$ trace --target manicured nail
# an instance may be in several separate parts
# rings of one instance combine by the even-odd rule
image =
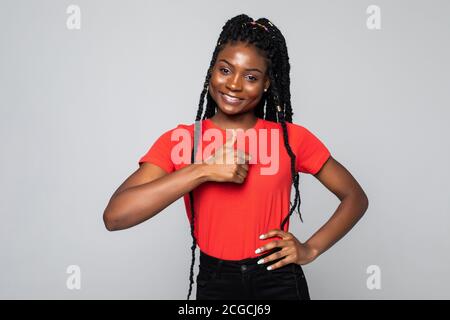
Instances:
[[[265,237],[265,235],[263,234],[262,235],[261,234],[259,238],[261,239],[264,239]]]
[[[261,252],[262,250],[259,248],[255,250],[256,255],[257,254]]]
[[[268,266],[267,269],[268,270],[272,270],[272,266]]]
[[[261,264],[264,263],[264,259],[259,259],[261,260],[257,261],[257,264]]]

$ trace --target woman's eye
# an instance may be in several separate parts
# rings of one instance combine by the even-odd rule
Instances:
[[[227,68],[221,67],[223,68],[219,68],[220,71],[225,74],[228,74],[229,70]],[[251,75],[249,75],[248,78],[251,82],[257,81],[257,78]]]

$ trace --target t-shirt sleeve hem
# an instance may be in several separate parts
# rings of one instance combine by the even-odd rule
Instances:
[[[154,164],[155,165],[156,165],[168,173],[170,173],[172,172],[171,168],[167,165],[168,164],[161,161],[158,161],[154,159],[140,159],[138,163],[140,166],[140,164],[145,162]]]
[[[315,166],[311,171],[310,173],[313,175],[317,174],[331,155],[331,154],[328,150],[325,154],[324,152],[323,154],[317,161]]]

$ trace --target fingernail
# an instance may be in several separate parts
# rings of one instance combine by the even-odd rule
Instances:
[[[261,239],[264,239],[265,237],[265,235],[263,234],[262,235],[261,234],[259,238]]]
[[[261,259],[257,261],[257,264],[261,264],[264,263],[264,259]]]
[[[268,270],[272,270],[272,266],[268,266],[267,269]]]
[[[259,248],[255,250],[256,255],[257,254],[261,252],[262,250]]]

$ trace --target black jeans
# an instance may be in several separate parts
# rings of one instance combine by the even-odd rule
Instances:
[[[265,300],[269,299],[278,300],[310,300],[309,292],[306,280],[301,266],[293,263],[284,266],[273,270],[268,270],[265,268],[271,264],[275,263],[281,259],[258,265],[258,260],[275,252],[281,249],[277,248],[264,254],[259,257],[240,260],[223,260],[208,255],[200,250],[200,258],[199,273],[196,280],[197,285],[196,300],[218,300],[222,299],[237,300]]]

